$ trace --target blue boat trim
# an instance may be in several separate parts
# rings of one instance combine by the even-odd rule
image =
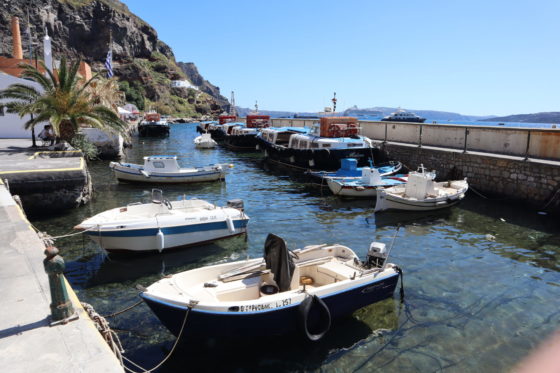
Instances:
[[[98,231],[94,230],[88,231],[85,233],[91,236],[112,237],[140,237],[153,236],[157,235],[159,228],[164,235],[169,235],[216,230],[228,229],[227,223],[225,220],[220,222],[216,222],[197,224],[169,227],[136,229],[115,231]],[[244,219],[242,220],[234,220],[233,223],[235,228],[246,228],[249,219]]]
[[[193,308],[191,311],[196,312],[208,314],[225,315],[248,315],[261,314],[299,306],[300,302],[299,303],[295,303],[285,306],[267,309],[259,311],[241,312],[232,312],[212,311]],[[376,283],[399,276],[396,272],[395,274],[370,282],[364,283],[348,288],[343,289],[336,292],[330,293],[328,295],[322,296],[319,298],[324,299],[354,290],[365,286],[369,286]],[[140,293],[140,297],[147,300],[157,303],[161,304],[168,307],[184,310],[188,309],[186,306],[182,306],[144,295],[144,293]]]

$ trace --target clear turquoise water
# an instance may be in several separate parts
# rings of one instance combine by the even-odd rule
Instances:
[[[148,285],[165,275],[217,262],[260,256],[266,234],[272,232],[283,236],[291,248],[318,243],[341,243],[352,248],[363,258],[372,239],[389,243],[398,223],[403,223],[390,258],[404,269],[405,301],[401,304],[398,296],[360,310],[352,316],[335,324],[325,339],[317,343],[306,343],[294,337],[232,340],[201,339],[187,341],[159,371],[166,372],[193,370],[242,372],[259,370],[276,371],[399,372],[403,371],[500,372],[508,370],[546,336],[560,326],[560,233],[558,221],[535,213],[508,201],[496,202],[484,200],[472,194],[459,206],[434,215],[388,213],[374,217],[372,201],[343,201],[317,189],[285,170],[276,170],[262,165],[258,154],[232,152],[221,149],[199,151],[193,148],[192,140],[196,135],[194,124],[172,125],[171,136],[165,139],[134,139],[134,147],[128,151],[127,161],[140,163],[144,154],[177,154],[183,166],[222,162],[235,163],[225,182],[163,187],[169,199],[185,195],[222,203],[233,198],[243,198],[250,219],[248,239],[239,237],[200,247],[147,256],[106,256],[92,243],[79,236],[58,240],[57,244],[67,263],[66,274],[81,300],[92,304],[100,314],[110,314],[138,301],[136,284]],[[96,194],[95,201],[63,215],[33,220],[34,225],[52,235],[63,234],[87,217],[107,209],[149,197],[150,187],[118,184],[109,171],[107,161],[90,163]],[[169,352],[174,340],[145,305],[108,320],[123,342],[127,357],[147,368],[154,366]]]

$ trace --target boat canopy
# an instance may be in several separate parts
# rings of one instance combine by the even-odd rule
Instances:
[[[286,291],[290,289],[290,287],[295,266],[285,242],[282,238],[271,233],[269,233],[265,242],[265,248],[264,246],[266,268],[271,270],[273,274],[274,280],[278,286],[280,292]]]

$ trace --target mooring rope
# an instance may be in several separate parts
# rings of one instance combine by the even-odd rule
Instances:
[[[130,368],[123,365],[126,370],[132,373],[150,373],[159,368],[172,356],[181,339],[183,333],[185,328],[188,316],[192,307],[198,303],[198,301],[191,301],[187,306],[184,319],[181,328],[177,337],[170,351],[164,359],[154,367],[150,369],[146,369],[135,363],[129,359],[124,356],[123,355],[123,359],[137,368],[142,370],[138,372]]]
[[[117,316],[134,308],[144,302],[141,300],[132,305],[121,310],[108,315],[104,315],[101,317],[107,318],[111,318]]]
[[[133,373],[150,373],[161,367],[173,354],[180,341],[184,331],[189,313],[192,307],[196,305],[199,301],[191,301],[187,306],[184,319],[178,335],[170,351],[161,362],[151,369],[146,369],[124,356],[124,350],[121,342],[115,331],[110,328],[109,323],[104,316],[99,315],[90,304],[83,302],[81,304],[88,314],[91,320],[95,323],[98,330],[113,352],[115,354],[121,365],[126,371]],[[127,311],[135,307],[143,301],[141,301],[123,310],[107,316],[105,317],[111,317]],[[125,365],[124,361],[125,361],[141,371],[137,371]]]
[[[124,350],[122,346],[121,342],[116,332],[111,329],[108,322],[105,318],[98,314],[90,304],[83,302],[81,302],[82,307],[86,310],[90,318],[95,324],[97,328],[100,333],[120,362],[120,363],[124,368],[123,356]]]

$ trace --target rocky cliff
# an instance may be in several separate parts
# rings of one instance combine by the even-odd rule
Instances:
[[[171,80],[189,80],[198,87],[177,65],[171,48],[159,39],[154,28],[129,11],[126,5],[117,0],[35,0],[31,2],[24,0],[0,0],[0,39],[1,55],[10,56],[12,48],[10,20],[13,15],[19,16],[25,56],[29,56],[26,32],[28,11],[35,52],[42,58],[42,41],[46,30],[52,38],[53,54],[56,60],[64,55],[70,58],[78,57],[88,62],[94,71],[102,71],[110,40],[113,52],[114,70],[128,101],[134,102],[141,108],[153,108],[165,114],[178,113],[185,115],[217,114],[223,110],[222,106],[227,107],[227,100],[219,94],[219,88],[215,87],[202,78],[193,64],[184,64],[189,66],[188,71],[197,72],[190,78],[201,82],[199,90],[184,88],[171,88]]]

